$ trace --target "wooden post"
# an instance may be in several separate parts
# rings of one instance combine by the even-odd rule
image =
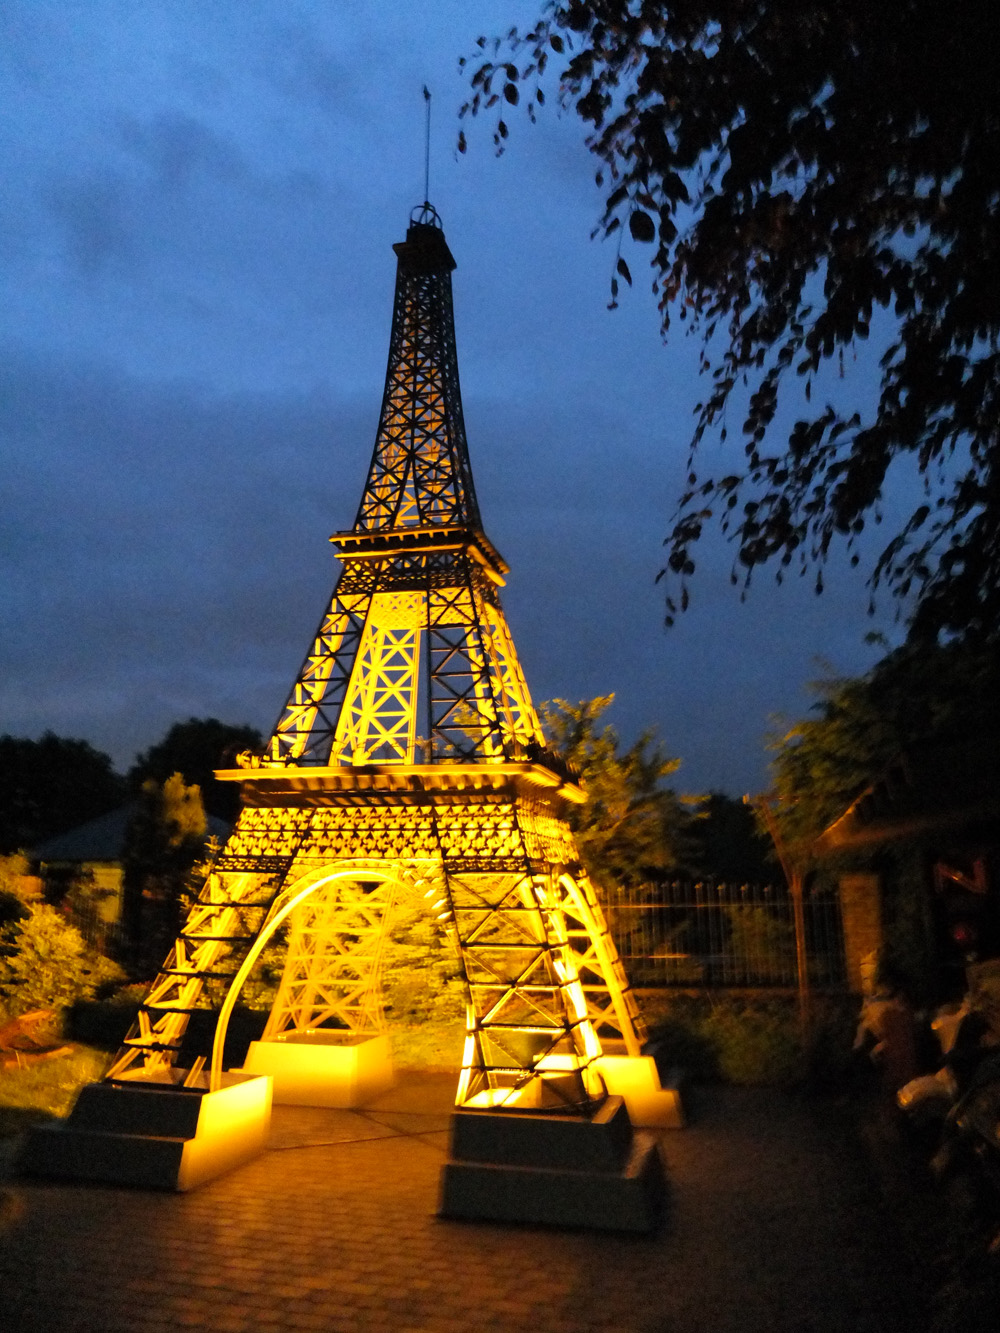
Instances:
[[[789,883],[792,900],[796,947],[799,1019],[804,1043],[809,1033],[811,1014],[810,993],[804,907],[804,887],[801,872],[794,870]]]
[[[764,795],[756,798],[744,797],[745,802],[755,805],[763,816],[780,862],[792,898],[795,938],[799,1020],[803,1046],[808,1038],[811,1016],[811,1006],[804,908],[804,887],[802,871],[792,858],[787,845],[781,835],[775,820],[770,798]]]

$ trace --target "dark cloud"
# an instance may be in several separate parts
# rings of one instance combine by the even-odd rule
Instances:
[[[211,696],[233,694],[232,679],[258,678],[248,695],[256,706],[261,681],[271,684],[266,712],[278,709],[274,681],[291,678],[332,585],[334,568],[328,532],[353,518],[356,484],[338,496],[337,472],[363,473],[369,451],[356,404],[271,398],[212,400],[187,385],[147,387],[90,369],[45,366],[8,350],[0,422],[9,462],[4,545],[9,575],[0,594],[4,622],[17,630],[4,638],[0,714],[4,730],[33,731],[50,706],[65,718],[72,700],[78,714],[73,730],[115,747],[148,744],[150,716],[167,716],[180,698],[188,712],[210,711]],[[93,705],[109,692],[133,698],[142,680],[149,697],[127,720]],[[205,698],[192,691],[194,682],[214,681]],[[14,683],[33,677],[28,693]]]
[[[245,183],[251,176],[246,160],[232,141],[212,131],[209,127],[190,116],[177,112],[163,112],[147,121],[123,118],[120,131],[122,142],[150,168],[161,190],[172,192],[186,189],[195,175],[204,175],[226,184]]]
[[[89,737],[125,762],[179,716],[211,713],[265,727],[273,720],[334,584],[336,568],[326,537],[352,521],[368,461],[377,407],[368,401],[272,394],[218,398],[193,384],[151,385],[117,377],[105,368],[48,364],[7,349],[0,427],[8,446],[6,555],[11,578],[0,595],[4,621],[19,630],[4,641],[0,713],[3,729],[28,734],[48,726]],[[662,527],[662,492],[634,440],[617,442],[611,417],[559,422],[557,409],[534,421],[547,447],[526,438],[524,416],[470,393],[465,404],[487,527],[514,567],[505,601],[535,697],[580,697],[618,691],[617,721],[626,735],[658,722],[672,750],[688,758],[683,777],[691,785],[758,786],[761,772],[760,733],[767,710],[805,704],[800,688],[810,645],[831,641],[825,619],[842,613],[836,586],[820,606],[803,589],[763,589],[750,610],[719,590],[723,577],[698,587],[704,606],[668,636],[661,629],[660,595],[653,582]],[[790,614],[799,626],[793,646],[781,639]],[[574,466],[574,447],[588,459],[586,468]]]
[[[261,74],[282,93],[321,107],[328,112],[341,112],[363,84],[364,68],[356,61],[337,54],[333,45],[321,35],[315,23],[279,21],[269,28],[259,53]]]
[[[66,253],[72,264],[85,275],[93,275],[108,265],[135,258],[137,251],[135,243],[136,230],[129,206],[130,186],[124,179],[107,170],[88,178],[65,179],[50,186],[47,192],[47,201],[63,235]]]

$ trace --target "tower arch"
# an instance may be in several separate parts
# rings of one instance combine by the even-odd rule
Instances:
[[[399,891],[430,896],[426,875],[406,865],[361,861],[302,870],[277,897],[230,984],[220,1008],[212,1049],[211,1088],[221,1086],[223,1050],[230,1016],[255,965],[280,928],[287,923],[290,929],[289,949],[281,980],[262,1038],[270,1041],[289,1031],[306,1032],[329,1026],[356,1034],[375,1034],[384,1030],[381,984],[381,961]]]

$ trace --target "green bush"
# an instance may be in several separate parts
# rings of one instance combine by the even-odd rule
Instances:
[[[28,860],[23,853],[18,852],[8,855],[0,855],[0,929],[25,919],[29,913],[28,903],[32,895],[25,892],[29,868]]]
[[[852,1043],[857,1024],[857,1000],[851,996],[813,995],[808,1039],[803,1048],[796,995],[757,999],[725,994],[676,994],[646,991],[641,994],[641,1007],[662,1064],[683,1067],[692,1078],[708,1081],[720,1080],[736,1084],[804,1084],[817,1091],[842,1086],[852,1061]]]
[[[643,997],[643,1009],[663,1064],[682,1066],[693,1078],[741,1084],[789,1084],[803,1079],[807,1067],[799,1033],[796,999],[754,1000],[724,995]]]
[[[706,1041],[715,1051],[720,1075],[725,1081],[735,1084],[787,1084],[798,1081],[805,1073],[796,1012],[793,1007],[779,1002],[749,1004],[742,1006],[714,1005],[702,1021],[700,1031]]]
[[[723,908],[730,926],[730,947],[736,957],[744,960],[750,980],[763,984],[782,984],[789,975],[794,975],[796,963],[796,950],[794,930],[790,923],[777,918],[764,905],[747,903],[730,905]]]
[[[29,911],[20,897],[7,891],[0,884],[0,929],[7,926],[18,922],[27,918]]]
[[[50,906],[40,903],[29,905],[27,917],[0,927],[0,1008],[9,1018],[41,1008],[66,1009],[78,1000],[92,998],[100,988],[123,978],[122,970],[109,959],[89,950],[80,932]]]
[[[114,1052],[120,1047],[136,1017],[141,1000],[147,987],[124,987],[109,998],[104,1000],[80,999],[71,1006],[66,1016],[65,1032],[70,1039],[107,1052]]]

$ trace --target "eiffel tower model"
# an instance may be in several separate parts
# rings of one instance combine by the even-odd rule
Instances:
[[[262,1149],[273,1087],[275,1100],[344,1106],[364,1102],[392,1080],[380,991],[380,964],[397,903],[417,899],[443,923],[460,956],[467,997],[467,1032],[440,1206],[444,1214],[647,1230],[663,1181],[657,1150],[632,1124],[677,1124],[677,1094],[660,1086],[652,1058],[641,1054],[643,1027],[592,885],[582,866],[566,815],[584,797],[575,775],[546,747],[499,600],[508,567],[484,532],[470,468],[459,386],[451,292],[454,263],[435,210],[424,203],[395,249],[398,265],[386,382],[373,456],[354,527],[334,536],[344,569],[265,751],[216,776],[241,783],[243,809],[105,1081],[85,1088],[66,1126],[32,1136],[28,1166],[45,1174],[188,1188]],[[240,1071],[224,1069],[228,1018],[263,949],[284,926],[288,961],[265,1029]],[[192,1057],[186,1030],[199,1009],[218,1013],[212,1048]]]

